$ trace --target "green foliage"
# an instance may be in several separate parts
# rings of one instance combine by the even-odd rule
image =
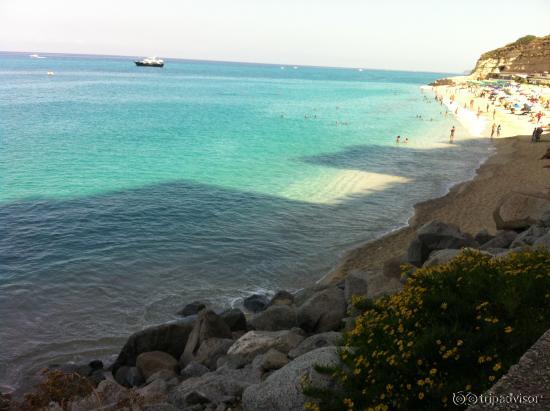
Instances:
[[[520,38],[513,43],[511,44],[519,45],[526,44],[532,41],[538,37],[534,35],[527,35]]]
[[[362,300],[356,301],[356,306],[367,307],[357,319],[354,329],[344,336],[345,348],[341,351],[342,365],[338,371],[332,372],[342,388],[331,393],[312,391],[312,395],[320,400],[319,408],[314,402],[307,405],[310,409],[333,410],[437,410],[454,407],[451,401],[453,392],[466,391],[481,394],[494,384],[550,326],[550,250],[537,249],[511,254],[507,258],[495,259],[472,250],[464,252],[447,264],[416,270],[400,293],[366,303]]]

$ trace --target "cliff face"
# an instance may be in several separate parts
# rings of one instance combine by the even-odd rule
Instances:
[[[484,79],[498,74],[517,73],[534,74],[536,73],[541,74],[545,71],[550,72],[550,35],[542,37],[528,36],[520,38],[515,42],[494,50],[485,53],[479,58],[471,76],[478,79]]]

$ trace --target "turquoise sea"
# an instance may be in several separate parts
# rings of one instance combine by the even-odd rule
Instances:
[[[117,352],[129,334],[143,327],[175,318],[174,311],[192,300],[207,299],[220,306],[237,303],[244,296],[257,290],[298,289],[323,276],[336,262],[343,251],[407,223],[415,203],[444,194],[453,183],[469,178],[491,149],[487,142],[466,138],[464,130],[420,86],[446,74],[172,60],[162,69],[135,67],[131,58],[117,57],[48,55],[43,59],[32,59],[26,54],[0,53],[0,358],[0,389],[14,389],[31,373],[52,362],[105,358]],[[456,145],[447,145],[448,130],[454,123],[458,128]],[[410,138],[408,144],[394,144],[397,134]]]

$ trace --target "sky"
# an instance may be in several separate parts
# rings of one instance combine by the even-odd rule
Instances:
[[[436,0],[190,0],[0,0],[0,51],[50,52],[139,56],[325,66],[412,70],[459,73],[472,68],[481,53],[507,44],[526,34],[545,35],[550,33],[550,0],[464,0],[460,1]]]

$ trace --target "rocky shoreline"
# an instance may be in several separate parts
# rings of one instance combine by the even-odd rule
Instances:
[[[200,301],[190,303],[180,310],[181,320],[147,328],[130,336],[113,364],[106,367],[100,360],[81,365],[67,364],[50,368],[56,378],[64,375],[77,376],[80,383],[92,387],[86,396],[61,403],[53,402],[32,409],[84,411],[89,410],[146,410],[150,411],[197,410],[302,410],[309,398],[301,392],[304,387],[326,388],[334,384],[331,378],[316,371],[315,365],[333,365],[339,362],[338,349],[343,333],[353,327],[355,312],[351,304],[352,297],[368,295],[368,282],[351,272],[343,281],[329,285],[317,285],[294,294],[281,290],[270,298],[264,295],[254,295],[245,300],[243,310],[235,308],[219,312]],[[498,230],[494,235],[483,229],[475,235],[462,232],[457,226],[434,220],[417,229],[402,260],[388,265],[402,273],[400,282],[404,283],[417,268],[446,263],[468,248],[478,249],[494,258],[500,258],[528,247],[550,247],[550,196],[512,193],[503,197],[493,214]],[[33,404],[40,404],[40,393],[52,393],[45,388],[50,383],[47,373],[41,385],[37,387]],[[3,398],[4,403],[0,409],[30,409]],[[408,264],[409,269],[403,274],[401,264]]]

